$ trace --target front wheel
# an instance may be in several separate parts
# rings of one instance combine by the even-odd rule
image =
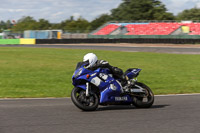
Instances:
[[[133,103],[136,107],[141,108],[148,108],[152,106],[154,102],[154,95],[152,91],[147,85],[143,84],[144,83],[137,82],[136,85],[141,87],[145,90],[145,94],[141,94],[133,97]]]
[[[87,97],[86,95],[86,91],[80,88],[75,87],[72,91],[71,94],[71,98],[73,103],[80,109],[84,111],[92,111],[96,110],[96,107],[97,109],[99,103],[99,99],[97,95],[98,94],[92,93],[89,94],[91,95]]]

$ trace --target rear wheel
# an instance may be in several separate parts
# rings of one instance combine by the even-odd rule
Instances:
[[[86,91],[80,88],[76,88],[76,87],[72,90],[71,94],[71,98],[74,104],[80,109],[86,111],[92,111],[96,110],[96,107],[97,109],[99,103],[99,99],[97,95],[98,94],[93,93],[89,94],[91,95],[87,97],[86,95]]]
[[[142,83],[138,82],[137,81],[136,85],[141,87],[145,90],[145,94],[140,94],[133,97],[133,103],[136,107],[141,108],[148,108],[152,106],[154,102],[154,95],[150,88],[146,85]]]

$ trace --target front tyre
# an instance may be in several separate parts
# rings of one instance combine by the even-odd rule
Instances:
[[[91,92],[90,96],[86,97],[86,93],[85,90],[84,90],[80,88],[75,87],[72,91],[71,94],[71,99],[74,104],[80,109],[84,111],[93,111],[97,109],[99,103],[99,99],[97,95],[98,94],[92,93]]]
[[[154,102],[154,95],[152,91],[147,85],[143,84],[144,83],[137,82],[136,85],[141,87],[145,90],[145,94],[141,94],[133,97],[133,103],[136,107],[141,108],[148,108],[152,106]]]

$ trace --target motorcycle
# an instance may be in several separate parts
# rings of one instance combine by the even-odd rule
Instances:
[[[71,93],[71,99],[74,104],[80,109],[84,111],[93,111],[97,109],[99,104],[105,106],[110,105],[134,105],[135,107],[142,108],[148,108],[152,106],[154,102],[154,95],[151,89],[146,85],[142,83],[137,81],[137,77],[142,69],[135,68],[131,68],[127,70],[124,74],[125,75],[127,79],[127,83],[122,87],[121,80],[115,77],[114,76],[107,68],[99,68],[93,71],[89,70],[85,68],[86,64],[82,63],[78,63],[75,71],[72,77],[72,83],[74,87]]]

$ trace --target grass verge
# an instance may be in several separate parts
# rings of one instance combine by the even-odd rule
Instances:
[[[141,73],[138,78],[138,80],[148,85],[152,89],[155,94],[199,93],[200,93],[200,55],[192,55],[172,54],[150,53],[143,53],[139,52],[135,53],[131,52],[107,51],[99,50],[80,50],[64,49],[42,48],[24,48],[0,47],[0,98],[7,98],[46,97],[63,97],[70,96],[70,92],[73,87],[71,84],[71,77],[74,71],[77,62],[81,61],[84,55],[89,52],[95,52],[100,59],[107,60],[111,65],[120,67],[125,71],[126,69],[134,67],[143,69]]]

